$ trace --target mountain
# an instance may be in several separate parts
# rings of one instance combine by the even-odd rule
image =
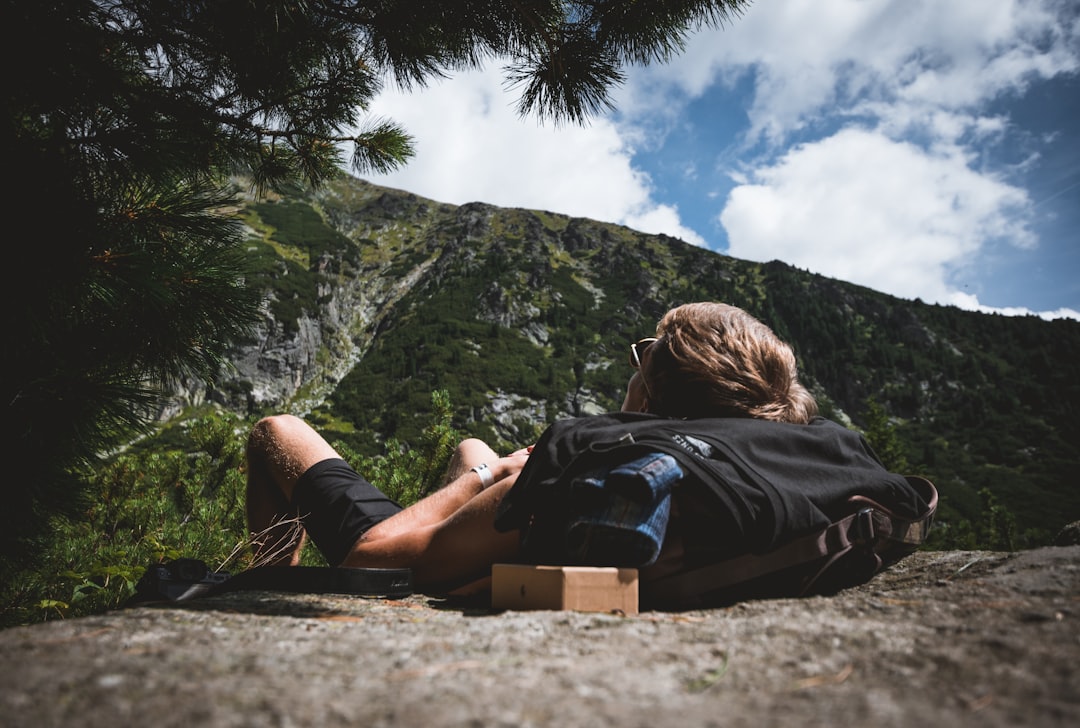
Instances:
[[[1062,525],[1080,518],[1080,493],[1075,475],[1080,458],[1080,322],[990,315],[901,299],[774,262],[762,264],[730,258],[663,235],[649,235],[616,225],[535,210],[501,208],[480,203],[453,206],[344,176],[325,188],[245,200],[240,213],[250,227],[249,253],[257,271],[251,283],[267,290],[264,324],[256,336],[236,349],[232,366],[209,391],[196,385],[179,400],[181,407],[209,400],[246,415],[291,410],[360,452],[377,453],[389,438],[414,443],[431,408],[431,391],[446,390],[454,407],[454,427],[508,449],[532,442],[551,420],[619,408],[629,371],[627,344],[652,333],[660,316],[673,305],[696,300],[721,300],[747,309],[795,347],[804,381],[819,399],[824,415],[879,436],[871,441],[887,459],[934,480],[942,495],[941,521],[947,527],[988,517],[1014,519],[1021,546],[1046,543]]]

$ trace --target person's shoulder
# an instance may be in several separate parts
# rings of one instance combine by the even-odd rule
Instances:
[[[551,426],[559,429],[576,428],[592,428],[631,423],[654,421],[666,419],[653,414],[638,412],[613,411],[609,412],[571,417],[556,420]]]
[[[609,437],[612,432],[625,433],[634,433],[650,427],[649,423],[666,419],[645,413],[624,412],[618,411],[565,418],[557,420],[548,426],[537,442],[538,447],[550,441],[564,441],[569,438],[575,440]]]
[[[863,437],[862,433],[858,430],[822,416],[815,416],[812,420],[802,427],[810,428],[822,433],[833,433],[854,438],[859,438]]]
[[[679,421],[673,421],[675,429],[686,430],[698,430],[704,433],[710,433],[717,436],[754,438],[771,436],[786,437],[785,432],[794,437],[825,437],[830,438],[842,433],[857,434],[836,422],[820,416],[816,416],[805,423],[791,423],[760,418],[736,417],[703,418]]]

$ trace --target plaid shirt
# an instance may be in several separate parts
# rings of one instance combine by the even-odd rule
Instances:
[[[572,560],[585,565],[639,567],[654,563],[660,552],[669,518],[672,487],[683,477],[684,473],[674,458],[663,453],[653,452],[615,468],[603,467],[595,469],[573,480],[570,485],[570,511],[567,522],[566,541],[568,555]]]

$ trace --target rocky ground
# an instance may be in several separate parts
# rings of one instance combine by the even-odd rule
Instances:
[[[646,612],[633,617],[573,612],[500,612],[416,595],[403,601],[257,592],[227,594],[181,605],[125,609],[99,616],[0,631],[0,726],[611,726],[708,725],[765,727],[797,725],[950,726],[1080,726],[1080,545],[1006,554],[982,552],[918,552],[866,585],[831,597],[750,602],[723,609],[674,613]]]

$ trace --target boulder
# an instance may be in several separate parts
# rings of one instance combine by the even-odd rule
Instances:
[[[726,608],[680,612],[644,612],[635,616],[570,612],[496,612],[480,604],[415,595],[401,600],[242,591],[175,605],[130,608],[95,616],[0,631],[0,725],[21,726],[619,726],[708,725],[767,727],[799,725],[948,726],[1080,726],[1080,601],[1080,545],[1019,552],[918,552],[864,585],[832,596],[745,602]]]

